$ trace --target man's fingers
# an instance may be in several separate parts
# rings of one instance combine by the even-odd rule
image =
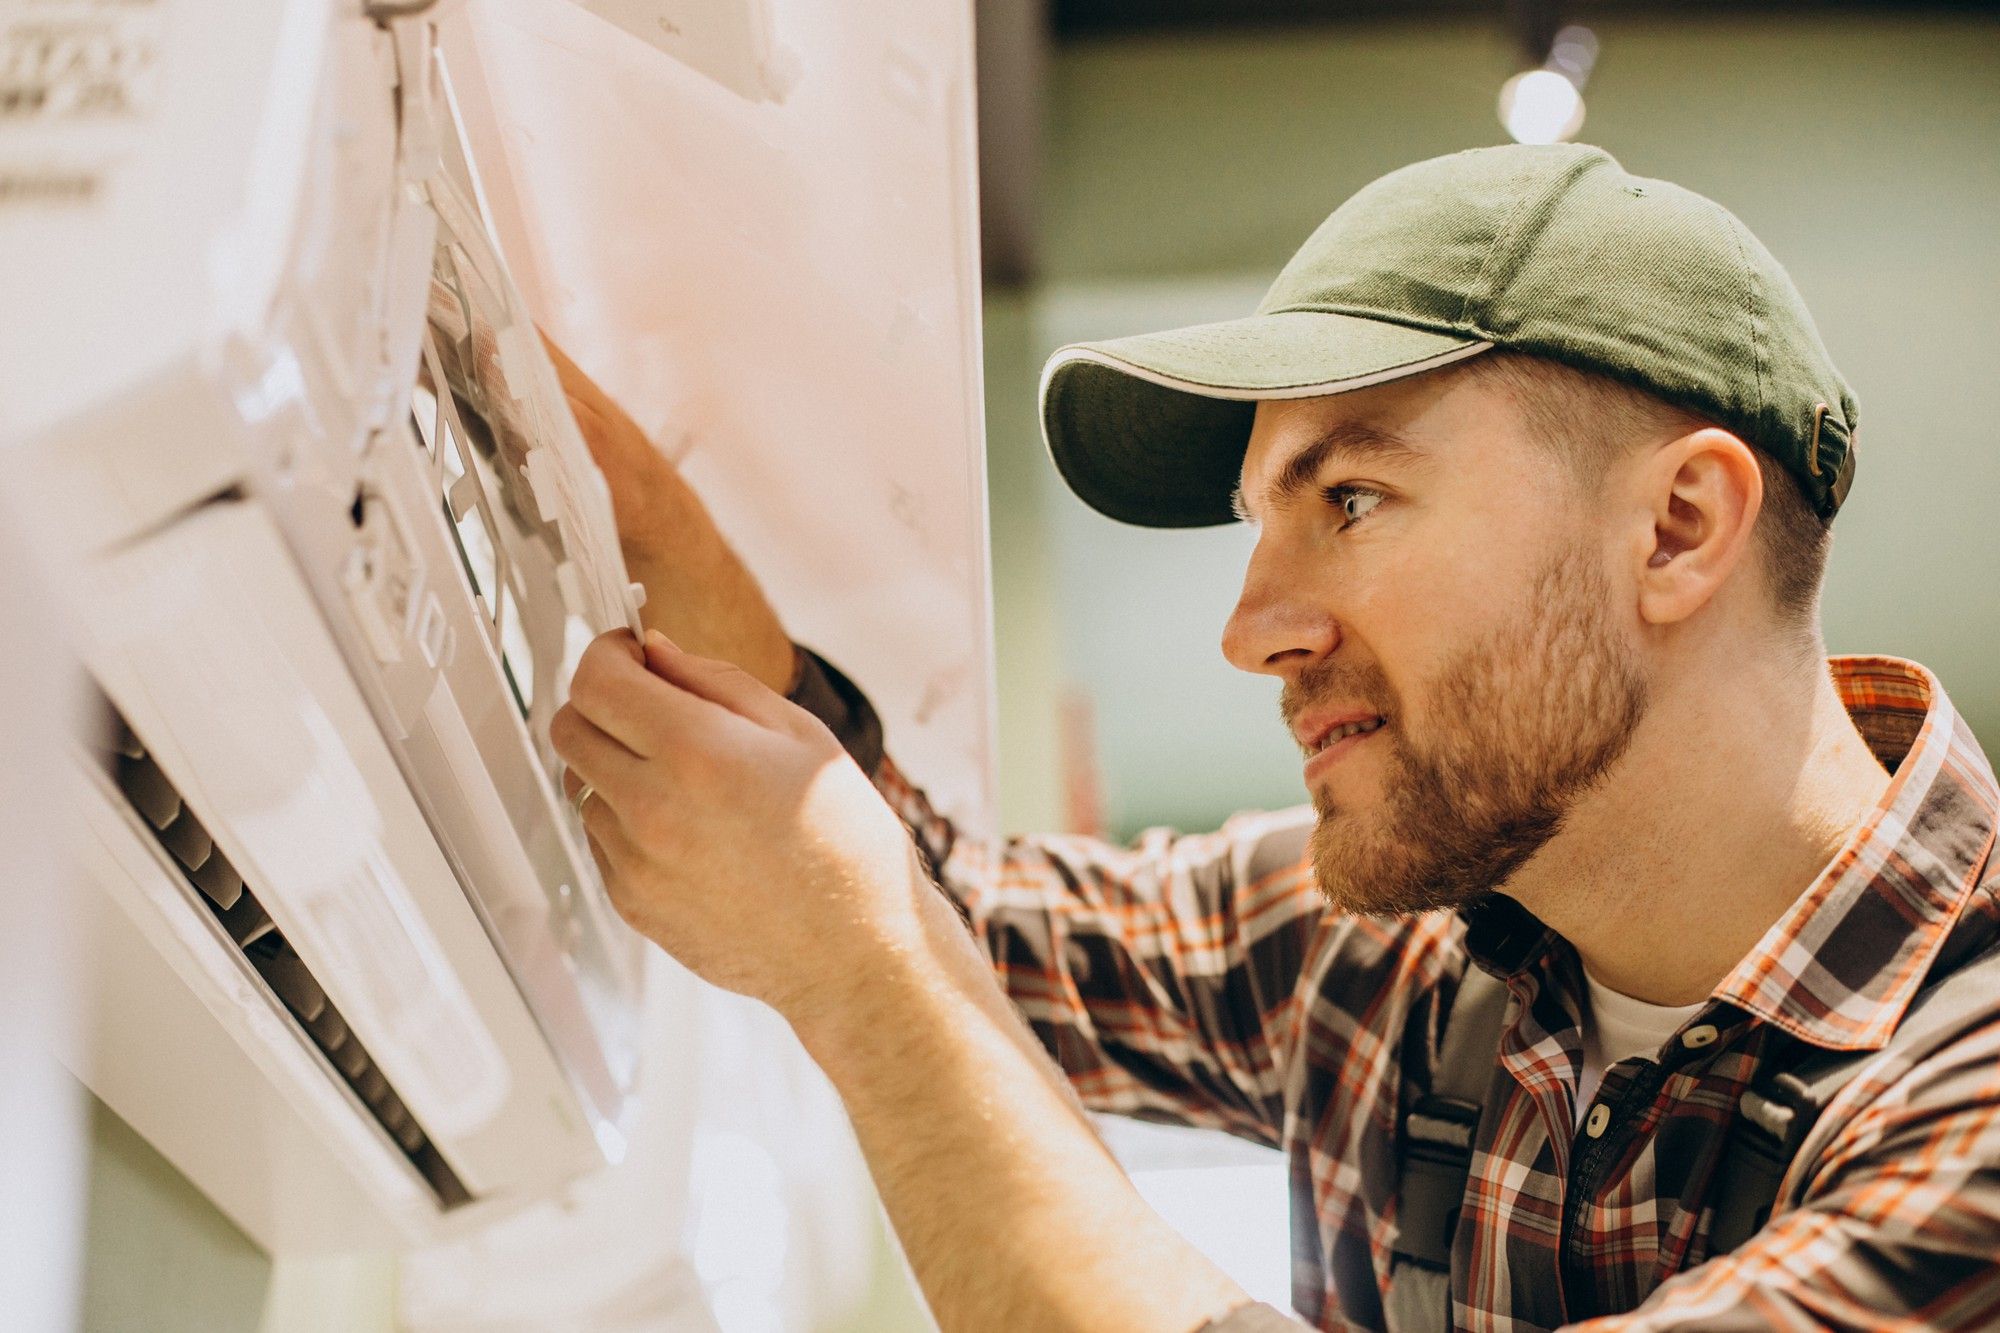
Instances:
[[[609,881],[635,864],[634,849],[622,821],[615,810],[602,797],[594,796],[582,808],[581,820],[593,854],[604,877]]]
[[[636,755],[648,758],[659,754],[670,742],[671,695],[647,667],[639,645],[627,630],[619,629],[598,636],[583,653],[570,685],[569,703],[591,723]]]
[[[623,899],[624,876],[640,873],[645,860],[631,836],[615,802],[620,798],[584,776],[591,772],[588,759],[566,768],[562,783],[566,798],[573,804],[588,780],[592,794],[578,810],[588,849],[615,906]],[[610,754],[614,768],[629,764],[639,768],[644,777],[643,762],[631,756],[607,737],[601,737],[594,743]],[[592,744],[581,730],[574,735],[586,737],[580,745],[570,742],[580,755],[588,751]],[[573,720],[568,726],[587,728],[589,723]]]
[[[686,653],[657,631],[648,631],[644,648],[646,666],[656,675],[692,695],[773,730],[791,732],[795,707],[743,670],[727,662]]]
[[[590,854],[610,895],[614,906],[624,913],[623,903],[627,901],[623,877],[638,872],[646,862],[616,808],[593,784],[591,798],[584,802],[579,812]],[[585,781],[573,767],[564,771],[562,784],[566,798],[573,804]]]
[[[570,704],[558,710],[550,722],[551,743],[568,768],[563,781],[566,798],[573,800],[585,782],[589,783],[598,795],[589,804],[608,803],[615,806],[628,801],[643,788],[648,771],[643,761]]]

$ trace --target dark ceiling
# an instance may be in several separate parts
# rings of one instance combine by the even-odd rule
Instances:
[[[1930,0],[1907,3],[1855,0],[1601,0],[1551,4],[1525,0],[1050,0],[1049,9],[1051,34],[1058,39],[1164,29],[1225,29],[1388,20],[1400,21],[1489,15],[1497,22],[1519,22],[1522,15],[1547,15],[1558,21],[1649,14],[1678,17],[1701,13],[1803,13],[1840,11],[1978,13],[2000,12],[1996,0]]]

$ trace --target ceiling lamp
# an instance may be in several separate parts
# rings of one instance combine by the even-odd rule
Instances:
[[[1542,66],[1514,74],[1501,86],[1498,108],[1500,121],[1514,141],[1539,144],[1568,141],[1579,131],[1584,119],[1583,91],[1598,54],[1598,40],[1589,29],[1572,24],[1556,32]]]

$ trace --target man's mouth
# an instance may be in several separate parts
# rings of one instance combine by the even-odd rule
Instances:
[[[1294,724],[1294,734],[1305,756],[1309,759],[1346,740],[1371,733],[1386,725],[1387,717],[1356,709],[1337,712],[1328,709],[1317,716],[1307,715]]]
[[[1316,755],[1350,736],[1365,734],[1375,731],[1385,724],[1384,718],[1378,716],[1368,719],[1353,721],[1336,726],[1326,731],[1309,752]]]

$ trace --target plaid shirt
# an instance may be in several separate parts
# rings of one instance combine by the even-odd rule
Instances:
[[[1893,658],[1835,658],[1830,666],[1850,715],[1893,779],[1882,805],[1692,1019],[1653,1057],[1614,1064],[1595,1097],[1611,1111],[1598,1136],[1575,1127],[1584,981],[1573,949],[1504,896],[1463,912],[1389,920],[1329,912],[1302,857],[1311,810],[1237,816],[1209,836],[1148,832],[1128,849],[1081,837],[1031,837],[991,843],[960,836],[885,757],[871,708],[836,672],[795,694],[842,735],[913,830],[1017,1005],[1090,1108],[1224,1130],[1286,1152],[1292,1181],[1293,1304],[1320,1329],[1380,1329],[1394,1227],[1400,1114],[1428,1089],[1441,1014],[1469,964],[1505,977],[1512,996],[1498,1058],[1513,1079],[1497,1082],[1481,1121],[1451,1270],[1455,1326],[1509,1333],[1579,1324],[1588,1329],[2000,1329],[2000,994],[1982,1026],[1911,1069],[1867,1065],[1826,1113],[1841,1128],[1818,1158],[1793,1164],[1768,1225],[1743,1248],[1710,1262],[1710,1186],[1739,1096],[1763,1062],[1810,1048],[1880,1049],[1925,979],[1944,975],[2000,935],[2000,865],[1995,865],[1996,778],[1976,742],[1928,670]],[[1239,1313],[1244,1330],[1279,1318],[1263,1308]]]

